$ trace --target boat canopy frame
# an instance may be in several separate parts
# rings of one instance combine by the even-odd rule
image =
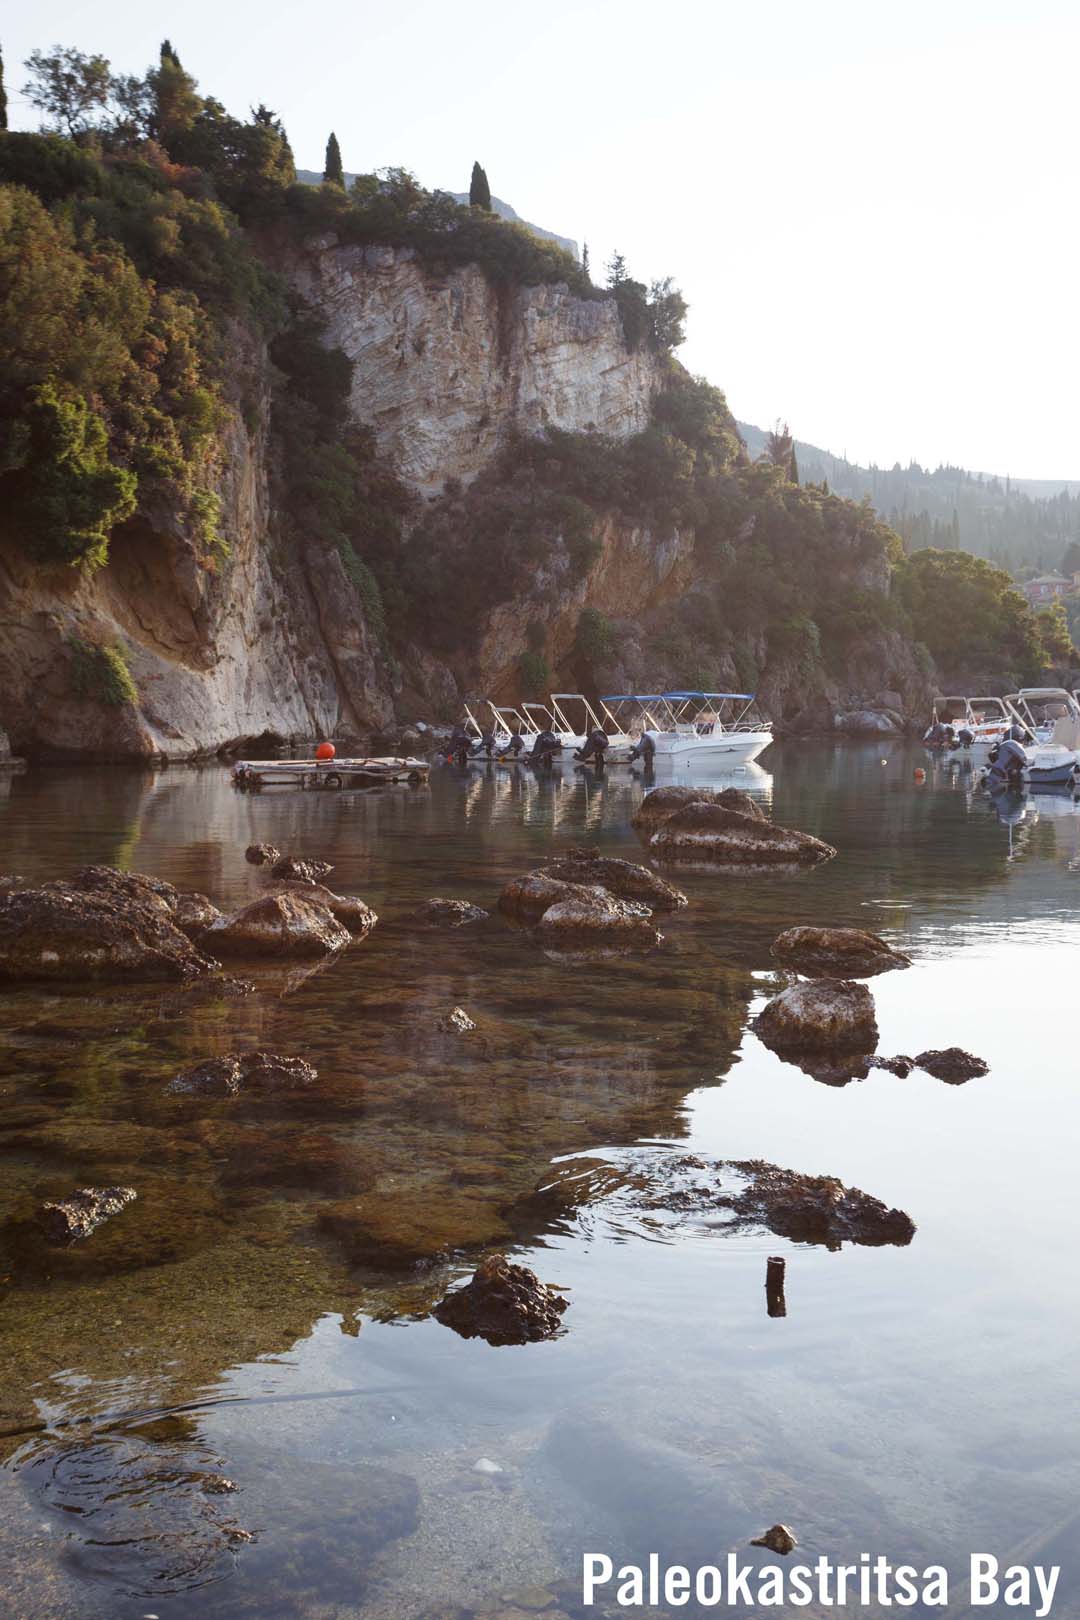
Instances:
[[[756,703],[756,694],[741,692],[719,692],[674,690],[662,693],[644,694],[609,694],[600,699],[605,706],[614,705],[615,715],[620,705],[629,704],[636,706],[646,723],[646,729],[703,734],[703,727],[724,732],[771,731],[771,724],[760,716],[748,718]],[[726,716],[722,711],[728,704],[735,710]]]

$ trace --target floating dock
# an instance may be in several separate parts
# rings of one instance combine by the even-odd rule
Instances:
[[[232,785],[240,791],[258,791],[265,787],[286,785],[314,791],[333,791],[348,787],[364,787],[403,782],[416,787],[427,780],[431,768],[428,761],[410,757],[381,756],[355,759],[305,760],[240,760],[235,763],[232,774]]]

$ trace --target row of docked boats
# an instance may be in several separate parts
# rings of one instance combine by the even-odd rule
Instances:
[[[1027,687],[1005,697],[945,697],[935,705],[932,721],[923,739],[927,746],[985,771],[989,783],[1000,782],[1023,783],[1035,789],[1072,786],[1080,782],[1080,691],[1046,687]]]
[[[758,711],[754,694],[679,690],[649,694],[609,694],[591,701],[581,693],[552,693],[546,702],[526,701],[514,706],[488,703],[466,707],[465,718],[452,737],[447,754],[463,763],[468,759],[523,759],[542,764],[569,757],[585,764],[626,764],[640,761],[647,765],[682,768],[751,763],[773,740],[771,725]]]

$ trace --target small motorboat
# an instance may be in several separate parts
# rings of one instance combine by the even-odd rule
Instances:
[[[1015,718],[1006,700],[996,697],[949,696],[938,700],[934,705],[931,723],[923,737],[924,745],[953,758],[972,760],[975,764],[985,764],[990,748],[1006,735]]]
[[[656,694],[605,695],[600,701],[612,718],[630,736],[647,733],[652,740],[654,767],[694,768],[712,763],[753,761],[773,740],[771,723],[758,713],[755,694],[723,692],[673,691]]]

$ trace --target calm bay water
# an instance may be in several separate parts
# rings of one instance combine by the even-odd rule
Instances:
[[[0,1613],[26,1620],[423,1618],[515,1610],[577,1575],[584,1549],[625,1561],[713,1562],[779,1518],[793,1526],[807,1555],[948,1564],[958,1616],[969,1551],[1064,1564],[1055,1617],[1080,1615],[1076,1381],[1077,948],[1080,943],[1080,812],[1066,800],[1041,802],[1010,828],[960,774],[913,781],[921,750],[778,745],[741,778],[779,820],[837,845],[837,860],[797,878],[685,873],[688,908],[661,921],[666,947],[650,957],[569,966],[499,922],[450,934],[418,928],[408,913],[431,894],[466,898],[493,910],[502,883],[571,843],[639,859],[630,816],[644,788],[627,773],[434,772],[430,788],[363,795],[233,794],[225,769],[47,771],[0,781],[0,869],[47,879],[93,860],[153,873],[232,908],[265,886],[242,852],[254,839],[335,862],[332,886],[364,896],[382,918],[373,935],[312,975],[242,968],[256,992],[236,999],[144,986],[0,993],[1,1222],[82,1184],[134,1185],[139,1201],[45,1272],[11,1245],[0,1265]],[[823,1250],[767,1236],[655,1228],[597,1205],[551,1228],[527,1197],[564,1156],[612,1157],[638,1142],[837,1175],[911,1214],[919,1229],[909,1248]],[[777,983],[768,948],[779,929],[799,921],[871,927],[913,954],[914,967],[873,980],[883,1054],[960,1044],[991,1063],[988,1076],[952,1087],[919,1072],[828,1087],[762,1048],[746,1023]],[[503,1350],[460,1339],[427,1314],[469,1260],[409,1270],[406,1254],[505,1245],[573,1301],[557,1342]],[[312,1094],[219,1102],[166,1095],[169,1077],[198,1058],[250,1045],[309,1056],[321,1076]],[[360,1197],[375,1235],[366,1265],[351,1266],[319,1220],[332,1205]],[[767,1253],[787,1254],[787,1317],[767,1318],[763,1270]],[[473,1037],[440,1034],[437,1015],[460,1003],[479,1023]]]

